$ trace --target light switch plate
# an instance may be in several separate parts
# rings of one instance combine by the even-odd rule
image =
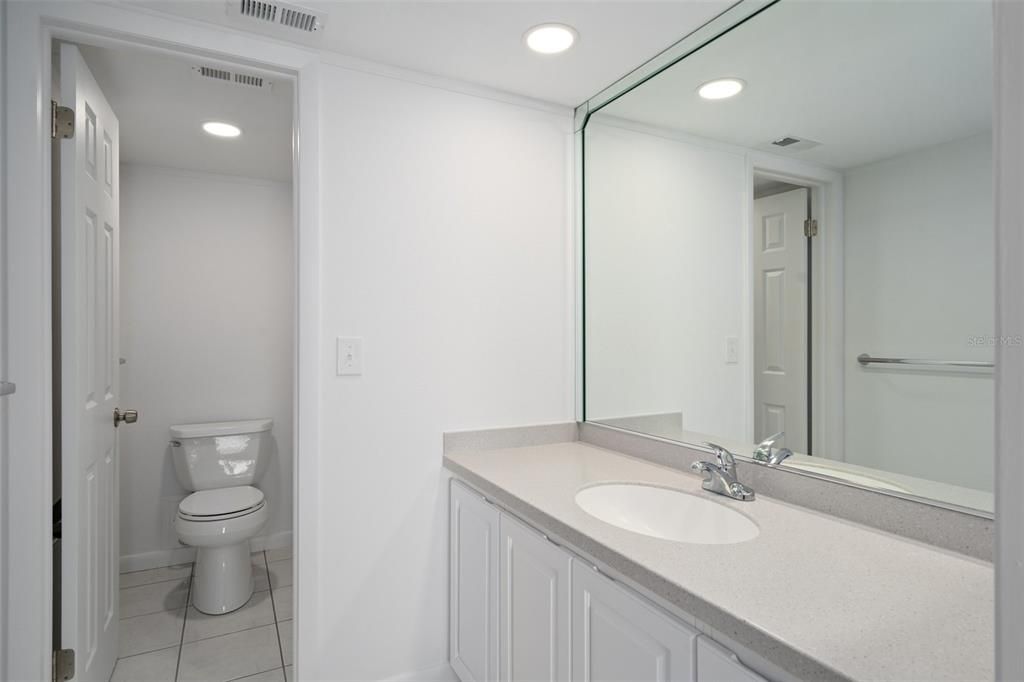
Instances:
[[[362,339],[355,337],[337,337],[337,375],[344,376],[361,375],[363,370],[363,358]]]
[[[739,338],[734,336],[730,336],[725,338],[726,346],[725,360],[726,364],[738,364],[739,360]]]

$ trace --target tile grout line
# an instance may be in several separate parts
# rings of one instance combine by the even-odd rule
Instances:
[[[118,620],[122,622],[132,619],[147,616],[151,616],[163,613],[169,613],[178,611],[180,608],[163,609],[141,613],[119,618]],[[263,592],[269,592],[269,590],[254,590],[253,595],[259,594]],[[187,596],[186,602],[190,601],[190,592]],[[191,604],[187,603],[184,605],[186,607]]]
[[[287,681],[287,676],[285,670],[285,664],[283,656],[283,647],[281,641],[280,627],[276,609],[276,603],[273,597],[274,593],[269,566],[269,561],[265,550],[263,555],[267,573],[268,587],[270,591],[271,601],[274,617],[275,630],[277,637],[279,648],[279,657],[281,661],[281,667],[282,675]]]
[[[189,582],[189,586],[186,597],[180,637],[179,639],[178,652],[174,677],[174,682],[178,682],[186,625],[187,627],[188,614],[195,574],[195,563],[193,562],[191,566]]]
[[[168,582],[179,582],[189,576],[178,576],[180,577],[168,578],[134,585],[122,586],[119,585],[119,590],[128,590],[152,586]]]

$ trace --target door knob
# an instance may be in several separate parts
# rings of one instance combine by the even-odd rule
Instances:
[[[138,422],[138,411],[131,409],[122,411],[120,408],[115,408],[113,413],[114,419],[114,424],[115,428],[119,426],[121,422],[132,424]]]

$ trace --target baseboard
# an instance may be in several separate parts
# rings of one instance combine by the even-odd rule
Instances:
[[[186,546],[177,547],[121,556],[120,561],[120,572],[130,572],[176,565],[193,561],[195,557],[195,548]],[[284,531],[254,538],[250,541],[252,551],[260,551],[284,548],[292,545],[292,531]]]
[[[420,671],[402,674],[394,677],[388,678],[381,682],[461,682],[451,667],[447,663],[436,667]]]
[[[254,538],[250,541],[252,552],[279,549],[292,546],[293,542],[293,531],[283,531],[264,536]]]

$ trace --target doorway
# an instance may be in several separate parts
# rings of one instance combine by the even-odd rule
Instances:
[[[75,679],[230,679],[256,674],[284,678],[293,660],[292,517],[296,291],[292,155],[294,92],[290,78],[230,63],[150,51],[64,42],[54,45],[54,93],[74,113],[74,135],[54,142],[54,281],[54,473],[60,483],[54,514],[63,547],[54,563],[54,648],[75,650]],[[252,482],[269,519],[251,538],[253,595],[241,606],[215,616],[198,610],[194,563],[196,548],[181,541],[179,504],[195,487],[182,477],[180,454],[170,437],[174,426],[253,419],[272,421],[273,446],[266,453],[268,469]],[[223,140],[206,135],[208,123],[231,121],[241,133]]]
[[[757,173],[753,177],[753,241],[754,351],[754,441],[759,442],[777,435],[776,445],[809,455],[813,454],[812,403],[812,252],[809,243],[817,229],[812,219],[812,188]]]

